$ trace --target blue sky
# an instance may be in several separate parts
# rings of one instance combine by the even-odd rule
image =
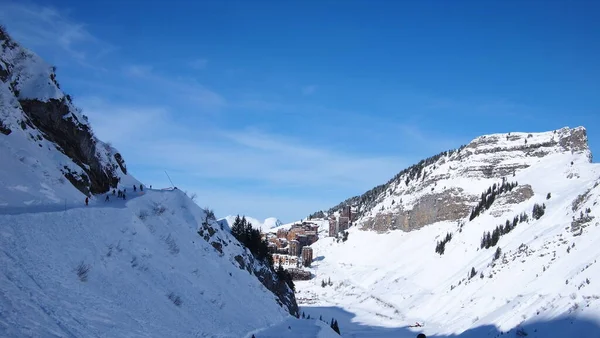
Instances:
[[[260,218],[275,216],[285,221],[297,220],[318,209],[326,208],[383,182],[408,165],[433,154],[461,145],[482,134],[516,131],[536,132],[583,125],[587,128],[592,152],[600,151],[600,44],[599,1],[242,1],[145,1],[143,8],[136,1],[43,1],[0,2],[0,20],[17,40],[57,66],[61,87],[73,96],[91,120],[95,133],[121,150],[131,171],[141,180],[156,187],[169,185],[163,170],[167,170],[178,187],[197,193],[199,204],[213,207],[219,216],[241,213]]]

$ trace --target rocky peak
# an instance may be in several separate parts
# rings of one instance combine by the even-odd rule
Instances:
[[[63,93],[57,80],[55,67],[50,66],[34,53],[22,47],[9,36],[4,28],[0,27],[0,103],[3,107],[0,111],[0,138],[5,137],[6,144],[17,144],[16,138],[27,138],[30,144],[37,145],[42,149],[44,141],[48,141],[57,150],[70,160],[57,160],[55,156],[48,154],[58,169],[78,190],[87,195],[102,193],[117,185],[121,176],[127,174],[123,157],[113,148],[97,139],[93,133],[85,115],[73,104],[70,96]],[[32,157],[39,158],[40,154],[32,155]]]
[[[368,191],[362,195],[353,197],[328,210],[329,214],[339,211],[344,205],[351,205],[359,224],[366,228],[382,231],[393,229],[412,230],[435,222],[461,220],[469,215],[484,190],[512,179],[517,180],[519,173],[552,156],[557,156],[564,160],[568,156],[570,162],[591,162],[591,153],[588,146],[586,130],[582,127],[572,128],[565,127],[554,131],[535,133],[512,133],[485,135],[476,138],[466,145],[454,150],[445,151],[424,160],[402,171],[389,181]],[[520,203],[534,196],[533,188],[524,181],[501,198],[507,203]]]

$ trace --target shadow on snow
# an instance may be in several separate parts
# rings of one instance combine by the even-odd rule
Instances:
[[[414,338],[421,332],[426,333],[428,338],[454,338],[516,337],[539,338],[569,338],[573,337],[600,338],[600,323],[590,318],[581,317],[565,316],[549,320],[529,321],[508,331],[502,331],[493,325],[485,325],[472,328],[458,334],[445,335],[432,333],[433,328],[424,327],[420,328],[396,327],[383,327],[364,324],[352,321],[357,315],[338,307],[302,307],[301,311],[318,321],[321,315],[324,322],[330,323],[332,318],[336,319],[343,337],[402,338]]]

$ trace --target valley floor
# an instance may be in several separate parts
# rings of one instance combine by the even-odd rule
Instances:
[[[313,318],[322,319],[329,322],[332,317],[336,319],[343,337],[360,338],[364,337],[375,338],[414,338],[421,332],[427,333],[427,338],[446,338],[453,337],[468,338],[497,337],[504,335],[511,337],[520,337],[521,334],[526,333],[528,337],[538,338],[557,337],[565,338],[576,337],[596,338],[600,337],[600,324],[592,319],[583,317],[564,317],[547,321],[533,322],[511,330],[507,332],[503,332],[493,325],[478,326],[456,335],[440,335],[433,333],[437,329],[427,326],[422,328],[394,327],[387,327],[369,324],[358,321],[355,314],[338,307],[314,306],[302,306],[301,311]],[[447,318],[450,323],[452,318]],[[263,337],[257,335],[256,338]]]

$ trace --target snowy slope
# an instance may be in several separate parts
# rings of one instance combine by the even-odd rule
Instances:
[[[263,221],[259,221],[258,219],[247,216],[245,216],[246,220],[252,224],[253,228],[260,230],[263,232],[267,232],[271,229],[278,227],[282,225],[281,221],[278,219],[273,217],[267,218]],[[230,215],[218,220],[220,224],[221,222],[225,226],[231,227],[234,223],[236,216]]]
[[[341,316],[348,311],[346,326],[348,336],[397,337],[415,337],[406,327],[417,322],[427,324],[422,328],[413,330],[437,336],[452,335],[464,332],[466,337],[479,327],[492,327],[487,331],[476,331],[480,337],[491,336],[531,324],[535,321],[549,321],[565,315],[590,321],[597,324],[586,327],[594,337],[600,336],[600,262],[596,262],[600,255],[600,166],[590,162],[591,156],[587,145],[551,143],[552,139],[569,138],[583,129],[577,128],[537,134],[510,134],[521,139],[511,141],[508,134],[490,135],[476,139],[459,153],[445,156],[424,167],[428,177],[403,185],[406,176],[391,182],[358,220],[359,225],[350,229],[348,241],[338,243],[332,238],[322,239],[312,245],[316,258],[312,268],[316,279],[296,282],[298,302],[306,313]],[[410,228],[405,232],[401,226],[384,228],[385,219],[403,216],[402,211],[414,209],[426,194],[437,194],[432,190],[455,189],[465,196],[464,200],[470,208],[477,204],[480,194],[494,183],[501,183],[502,175],[485,175],[482,168],[491,163],[494,169],[509,167],[507,180],[519,182],[517,187],[530,186],[533,193],[529,198],[512,199],[512,195],[498,197],[491,207],[470,221],[468,211],[466,216]],[[513,230],[500,237],[497,245],[487,249],[481,247],[482,234],[526,212],[530,220],[518,224]],[[560,332],[556,329],[550,334],[529,332],[530,337],[568,337],[573,335],[563,326]],[[526,138],[529,145],[547,145],[534,148],[530,154],[517,152],[510,142],[523,144]],[[532,210],[535,203],[546,205],[545,214],[538,220],[532,219]],[[449,233],[453,234],[442,255],[435,252],[436,244]],[[503,252],[498,260],[492,259],[498,246]],[[333,285],[322,287],[321,282],[329,279]],[[373,228],[375,218],[378,231],[366,231]],[[469,274],[473,268],[476,275],[470,279]]]
[[[297,307],[293,292],[275,273],[273,268],[256,259],[222,226],[179,190],[132,190],[141,183],[128,173],[123,159],[116,149],[96,138],[86,118],[60,89],[54,69],[33,53],[21,47],[0,28],[0,213],[0,337],[249,337],[254,333],[274,337],[286,325],[295,328],[282,336],[303,337],[306,332],[322,337],[331,337],[331,329],[318,323],[296,319]],[[113,189],[127,190],[126,199],[120,199],[112,194]],[[90,198],[89,207],[84,202],[86,196]]]
[[[1,293],[0,337],[43,336],[135,336],[139,337],[194,336],[218,333],[220,337],[239,337],[256,328],[274,324],[288,317],[287,310],[277,304],[277,297],[263,286],[254,275],[239,267],[235,256],[244,254],[244,249],[225,231],[216,228],[210,244],[196,233],[205,216],[202,210],[180,192],[176,191],[151,191],[126,203],[118,200],[103,204],[60,211],[0,216]],[[74,270],[81,261],[91,268],[86,281],[81,281]],[[171,293],[183,302],[178,306],[168,298]],[[211,243],[222,242],[222,254]]]

